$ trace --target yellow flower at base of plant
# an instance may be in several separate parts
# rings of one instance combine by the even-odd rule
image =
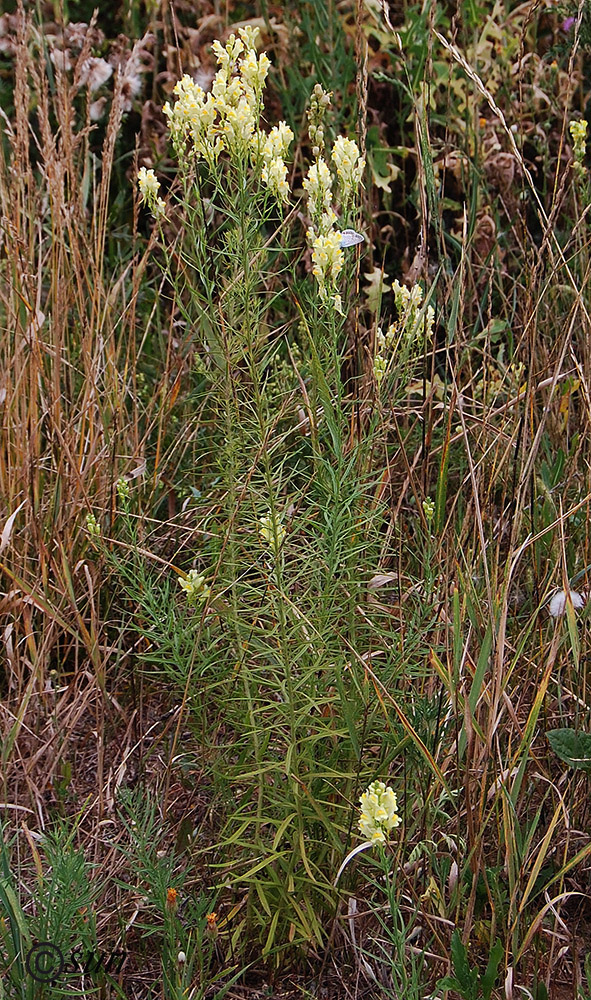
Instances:
[[[392,829],[400,825],[401,819],[397,811],[398,807],[396,794],[391,787],[380,781],[374,781],[360,797],[361,812],[359,822],[359,829],[362,836],[372,843],[385,844]]]
[[[188,604],[193,605],[208,598],[210,593],[210,588],[205,585],[205,577],[199,574],[197,569],[191,569],[185,578],[179,577],[179,584],[187,596]]]

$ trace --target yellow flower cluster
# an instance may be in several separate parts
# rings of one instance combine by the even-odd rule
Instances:
[[[204,158],[212,168],[220,155],[226,151],[233,160],[243,160],[250,157],[264,184],[280,203],[285,203],[289,195],[285,159],[294,136],[286,122],[281,122],[267,134],[259,128],[262,93],[271,62],[265,52],[257,56],[256,46],[259,28],[244,27],[239,29],[238,36],[231,34],[224,47],[217,39],[211,44],[219,66],[208,94],[186,74],[173,88],[177,99],[173,107],[167,102],[163,110],[168,119],[173,146],[180,162],[185,159],[189,150],[198,158]]]
[[[371,784],[367,790],[360,797],[361,812],[359,822],[359,829],[362,836],[367,840],[373,843],[385,844],[391,830],[399,826],[402,820],[398,814],[397,796],[391,787],[380,781],[376,781]]]
[[[116,490],[120,501],[124,504],[128,502],[131,496],[131,489],[128,480],[121,476],[116,483]]]
[[[210,589],[205,583],[205,577],[199,574],[197,569],[191,569],[185,577],[179,577],[179,584],[187,596],[188,603],[193,606],[209,597]]]
[[[356,192],[361,182],[365,168],[365,160],[361,157],[357,144],[353,141],[340,135],[335,141],[331,155],[337,174],[343,202],[347,203]]]
[[[428,495],[422,502],[422,506],[425,517],[428,523],[430,524],[434,517],[435,513],[435,503]]]
[[[290,145],[294,137],[294,132],[290,128],[283,120],[278,126],[274,126],[264,138],[262,149],[262,157],[265,163],[269,164],[273,159],[286,157],[288,153]]]
[[[397,313],[397,320],[390,325],[385,335],[379,328],[376,337],[376,353],[374,361],[374,375],[378,384],[382,381],[388,366],[388,360],[396,353],[398,359],[410,359],[417,350],[431,339],[434,321],[434,311],[432,306],[423,307],[423,289],[418,283],[409,288],[395,280],[392,285]]]
[[[308,197],[311,218],[315,221],[331,212],[332,194],[332,178],[329,168],[324,159],[320,158],[310,166],[307,177],[303,181],[303,187]]]
[[[155,216],[159,217],[165,214],[165,201],[159,196],[160,184],[153,170],[140,167],[137,178],[139,190],[143,203],[147,203]]]
[[[585,169],[583,163],[586,150],[586,143],[588,123],[585,119],[571,121],[569,125],[569,130],[573,140],[573,148],[575,167],[579,174],[583,173]]]
[[[336,283],[343,266],[344,260],[343,251],[341,247],[341,233],[333,229],[325,235],[315,235],[313,230],[309,230],[307,235],[312,251],[313,273],[318,281],[320,298],[325,302],[331,294],[334,304],[339,311],[341,303],[339,295],[335,294]]]
[[[261,177],[264,183],[280,203],[288,202],[289,188],[287,181],[287,167],[284,160],[288,153],[294,134],[290,127],[283,120],[278,126],[274,126],[266,136],[260,132],[253,138],[253,148],[260,146],[260,152],[263,164],[261,172]]]
[[[273,157],[268,164],[264,162],[261,173],[261,178],[271,193],[276,197],[279,202],[287,202],[289,194],[289,186],[287,182],[287,167],[281,157]]]
[[[318,281],[319,293],[323,302],[331,301],[337,311],[342,312],[340,295],[336,291],[336,283],[344,262],[341,232],[335,228],[338,220],[337,215],[333,207],[333,176],[327,162],[320,155],[311,166],[302,184],[307,196],[312,226],[308,229],[307,238],[312,252],[313,272]],[[355,141],[339,136],[335,142],[330,157],[335,168],[341,209],[347,209],[359,186],[365,165]]]
[[[187,74],[175,85],[174,92],[178,99],[172,108],[168,101],[163,110],[168,119],[174,147],[179,159],[183,158],[189,143],[196,157],[203,157],[211,163],[224,151],[235,157],[243,157],[250,152],[257,128],[263,89],[270,65],[266,52],[258,56],[256,50],[258,28],[239,28],[239,37],[231,34],[224,47],[217,39],[212,45],[219,67],[212,84],[211,92],[207,94]]]

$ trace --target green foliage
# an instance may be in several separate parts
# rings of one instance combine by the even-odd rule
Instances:
[[[71,985],[80,977],[70,970],[70,957],[97,953],[97,933],[94,907],[98,894],[98,887],[92,876],[92,867],[85,859],[83,852],[73,848],[76,826],[69,830],[65,824],[58,824],[52,833],[47,833],[33,849],[35,876],[33,892],[34,910],[31,914],[28,901],[23,899],[22,874],[13,870],[13,858],[5,841],[0,848],[1,877],[0,885],[0,958],[5,996],[11,1000],[36,1000],[71,996]],[[40,953],[44,943],[49,943],[51,951],[44,958]],[[50,973],[56,969],[56,962],[61,974],[54,980]],[[98,971],[94,981],[104,979],[105,972]],[[30,968],[37,972],[37,978],[31,975]]]
[[[587,771],[591,770],[591,734],[570,728],[562,728],[549,731],[545,734],[552,749],[557,756],[572,768]]]
[[[466,947],[462,941],[460,931],[456,928],[452,934],[451,945],[451,956],[453,975],[440,979],[437,985],[439,990],[454,990],[464,1000],[489,1000],[498,976],[500,963],[503,956],[503,947],[501,942],[497,940],[491,950],[485,973],[481,973],[477,966],[471,967]]]

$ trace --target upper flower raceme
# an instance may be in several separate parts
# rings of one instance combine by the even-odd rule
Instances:
[[[231,160],[245,162],[249,157],[262,182],[280,203],[286,203],[289,193],[285,160],[294,134],[284,121],[273,127],[268,134],[260,129],[259,122],[262,105],[262,93],[271,62],[264,51],[258,56],[256,46],[259,28],[239,28],[238,37],[232,33],[224,45],[216,39],[211,45],[219,67],[212,82],[211,91],[207,93],[187,74],[173,87],[177,99],[173,107],[167,102],[163,110],[168,119],[173,144],[181,164],[190,152],[193,157],[205,159],[213,170],[221,153],[227,152]]]
[[[208,94],[186,74],[173,88],[178,100],[172,107],[168,101],[163,110],[168,119],[173,143],[178,156],[182,160],[189,146],[194,154],[212,163],[224,150],[235,158],[244,158],[250,151],[253,138],[257,132],[262,92],[270,66],[270,61],[264,52],[257,56],[256,47],[258,29],[240,28],[238,38],[232,33],[224,46],[217,39],[211,44],[219,66]]]
[[[401,819],[397,811],[398,807],[396,794],[391,787],[380,781],[374,781],[360,797],[360,804],[361,810],[359,822],[359,829],[362,836],[373,843],[386,843],[389,833],[401,824]]]
[[[254,156],[258,150],[262,159],[261,178],[270,191],[281,204],[287,202],[289,194],[289,186],[287,182],[287,169],[284,159],[288,153],[290,144],[294,137],[293,131],[283,120],[278,126],[274,126],[267,135],[259,132],[254,135],[252,141]]]
[[[581,176],[585,171],[584,160],[586,149],[586,143],[588,122],[584,119],[570,121],[569,130],[573,140],[573,148],[575,169]]]
[[[338,136],[334,144],[331,157],[336,169],[339,184],[344,202],[348,202],[356,192],[361,182],[365,166],[365,161],[361,156],[357,145],[354,141],[342,136]]]
[[[153,213],[157,217],[163,215],[165,211],[165,201],[159,196],[160,184],[155,174],[153,169],[148,169],[141,167],[138,172],[137,178],[139,190],[143,202],[148,204]]]
[[[303,181],[303,187],[308,197],[312,219],[316,219],[323,214],[331,211],[332,193],[332,178],[329,168],[324,159],[320,158],[311,165],[307,176]]]
[[[264,52],[257,58],[256,52],[252,48],[240,62],[240,72],[244,88],[248,90],[258,98],[262,92],[270,66],[270,60]]]
[[[288,154],[290,145],[294,137],[294,134],[290,127],[282,120],[278,126],[274,126],[266,136],[260,136],[264,140],[261,150],[261,154],[265,164],[276,158],[285,158]]]

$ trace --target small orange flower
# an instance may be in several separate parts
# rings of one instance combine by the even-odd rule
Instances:
[[[214,910],[206,915],[206,919],[207,923],[206,933],[211,937],[216,937],[218,932],[217,921],[217,914]]]
[[[168,888],[167,893],[166,907],[167,911],[172,913],[176,912],[178,906],[177,897],[178,894],[176,888]]]

